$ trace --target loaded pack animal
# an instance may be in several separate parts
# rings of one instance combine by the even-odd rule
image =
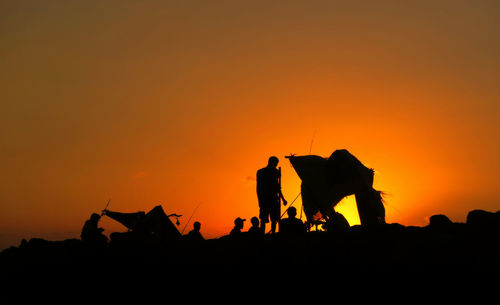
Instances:
[[[304,212],[306,216],[308,227],[321,221],[328,224],[348,223],[341,214],[335,212],[334,207],[345,197],[351,195],[355,196],[359,216],[362,226],[368,226],[385,223],[385,210],[382,198],[382,192],[378,191],[373,188],[374,173],[373,169],[367,168],[353,155],[345,149],[336,150],[327,158],[314,155],[295,156],[295,155],[286,156],[302,181],[301,186],[301,193]]]

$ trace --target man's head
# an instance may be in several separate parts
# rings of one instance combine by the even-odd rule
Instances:
[[[95,213],[94,213],[90,216],[90,220],[94,222],[98,222],[100,220],[101,216],[99,214]]]
[[[290,207],[287,212],[288,216],[291,218],[295,218],[297,214],[297,211],[295,207]]]
[[[258,227],[260,223],[259,220],[259,218],[258,218],[254,216],[254,217],[251,218],[251,221],[252,225]]]
[[[247,219],[243,219],[239,217],[237,218],[236,218],[234,222],[235,226],[236,227],[240,229],[242,229],[244,225],[244,221]]]
[[[201,223],[197,221],[193,223],[193,229],[196,231],[200,231],[201,227]]]
[[[277,167],[278,163],[279,163],[279,159],[275,156],[271,156],[268,161],[268,165],[269,167],[273,167],[273,168]]]

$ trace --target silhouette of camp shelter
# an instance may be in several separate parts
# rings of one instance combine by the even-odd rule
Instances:
[[[317,222],[323,219],[327,221],[339,216],[335,214],[334,207],[345,197],[351,195],[355,195],[356,202],[361,224],[366,225],[385,223],[385,210],[382,200],[381,193],[373,188],[374,170],[363,165],[354,155],[344,149],[339,150],[335,150],[328,159],[316,155],[294,156],[296,155],[287,156],[296,172],[302,181],[301,186],[301,193],[304,211],[309,224]]]
[[[133,213],[124,213],[105,210],[103,211],[103,215],[115,220],[128,228],[130,232],[136,233],[142,235],[151,235],[161,240],[174,240],[180,238],[181,234],[173,223],[171,222],[170,217],[179,217],[183,215],[172,214],[167,215],[164,211],[161,205],[158,205],[147,213],[141,211]]]

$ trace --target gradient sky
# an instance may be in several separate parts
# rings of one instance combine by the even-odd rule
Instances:
[[[375,171],[375,187],[385,192],[387,221],[411,225],[426,225],[432,214],[444,214],[461,223],[471,209],[500,210],[500,85],[500,6],[498,1],[88,1],[59,1],[0,1],[0,248],[19,244],[21,238],[39,237],[54,240],[78,238],[82,225],[92,212],[100,212],[111,197],[110,210],[126,212],[147,211],[160,203],[167,213],[181,213],[181,231],[195,208],[200,205],[192,220],[202,222],[202,234],[209,239],[229,233],[237,216],[248,219],[258,214],[254,175],[273,154],[281,159],[284,196],[291,202],[300,191],[300,181],[284,155],[309,153],[312,138],[312,153],[327,157],[336,149],[346,148]],[[351,224],[360,223],[352,197],[338,205]],[[126,229],[112,220],[102,218],[105,234]]]

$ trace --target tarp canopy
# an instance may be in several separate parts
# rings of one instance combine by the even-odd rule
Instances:
[[[119,222],[132,231],[145,234],[152,234],[164,239],[173,239],[181,237],[180,233],[165,213],[160,204],[147,213],[141,211],[134,213],[125,213],[109,211],[104,211],[103,215],[107,216]]]
[[[145,216],[145,212],[127,213],[116,212],[112,211],[108,211],[106,210],[103,215],[107,216],[116,221],[120,223],[130,230],[134,230],[138,229]]]
[[[376,196],[381,194],[373,189],[373,170],[366,167],[354,156],[346,150],[335,150],[328,159],[316,155],[294,156],[293,155],[288,157],[293,167],[302,181],[301,188],[303,205],[306,216],[309,221],[314,220],[318,217],[318,211],[322,216],[330,217],[334,211],[334,206],[340,202],[346,196],[355,194],[361,221],[366,223],[371,221],[370,218],[380,217],[381,212],[379,204],[371,201],[377,200]],[[377,205],[376,208],[371,207],[367,209],[368,205]],[[362,197],[362,202],[357,199]]]

